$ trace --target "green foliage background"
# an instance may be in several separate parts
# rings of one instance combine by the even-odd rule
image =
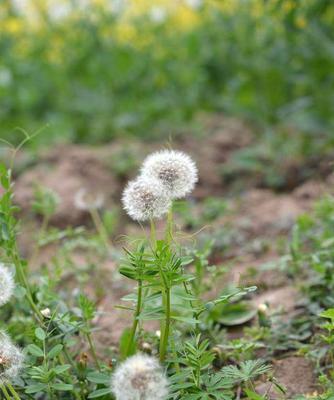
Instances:
[[[205,1],[197,11],[201,20],[191,28],[180,29],[168,18],[158,24],[144,14],[131,20],[132,37],[124,40],[118,29],[118,17],[93,4],[89,10],[77,14],[75,18],[54,21],[41,12],[42,25],[35,29],[26,29],[24,17],[17,15],[9,0],[2,5],[0,21],[0,58],[1,138],[16,142],[23,136],[16,126],[31,132],[49,123],[39,142],[66,141],[96,143],[108,141],[117,136],[129,134],[144,138],[163,137],[178,133],[197,113],[205,111],[219,111],[240,116],[256,123],[259,133],[266,131],[268,126],[291,125],[296,134],[326,146],[333,141],[334,63],[333,38],[334,3],[327,0],[235,0],[238,4],[234,13],[227,12],[215,1]],[[256,6],[260,11],[256,13],[250,11]]]

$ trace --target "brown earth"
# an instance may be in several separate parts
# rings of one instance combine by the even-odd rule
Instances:
[[[317,389],[316,383],[316,378],[313,371],[314,368],[311,362],[302,357],[293,356],[289,356],[281,360],[273,360],[273,368],[275,377],[279,383],[286,391],[284,395],[271,384],[270,383],[260,384],[257,388],[260,395],[268,394],[271,400],[282,399],[291,399],[297,395],[310,395],[315,393]]]

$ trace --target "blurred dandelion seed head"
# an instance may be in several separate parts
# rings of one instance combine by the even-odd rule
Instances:
[[[16,378],[20,370],[21,370],[24,358],[21,351],[18,347],[14,345],[10,339],[7,334],[2,331],[0,333],[0,384],[3,384]]]
[[[198,179],[197,167],[192,159],[186,154],[180,151],[166,150],[164,151],[156,152],[147,157],[143,164],[142,171],[142,176],[147,177],[155,178],[161,182],[168,192],[171,198],[175,199],[184,197],[192,191]]]
[[[165,8],[157,6],[153,6],[149,11],[149,16],[152,22],[157,23],[162,23],[166,21],[168,14],[167,16],[167,11]]]
[[[171,205],[171,201],[163,185],[158,180],[145,177],[138,177],[136,180],[129,182],[123,193],[122,199],[124,208],[130,217],[138,221],[144,221],[153,218],[160,218],[167,213]]]
[[[0,263],[0,306],[1,306],[7,303],[11,297],[13,293],[15,286],[14,278],[13,275],[9,269],[4,264]]]
[[[168,393],[168,383],[160,365],[156,359],[150,356],[142,354],[137,354],[137,355],[130,357],[117,368],[112,378],[111,383],[112,390],[117,400],[139,400],[143,399],[148,400],[161,400],[165,399]]]
[[[94,194],[87,192],[89,191],[84,188],[80,188],[76,193],[74,199],[74,203],[76,208],[80,210],[87,211],[94,209],[99,209],[103,207],[104,203],[104,196],[100,193]]]

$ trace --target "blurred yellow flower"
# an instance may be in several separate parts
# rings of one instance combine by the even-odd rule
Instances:
[[[235,0],[226,0],[222,1],[218,0],[213,1],[213,3],[217,8],[224,12],[228,14],[231,14],[235,12],[239,7],[239,1]]]
[[[297,27],[302,29],[303,28],[307,25],[307,22],[305,18],[301,16],[298,16],[296,19],[296,25]]]
[[[287,0],[283,2],[283,9],[285,12],[289,12],[290,11],[296,7],[296,5],[295,1],[291,0]]]
[[[20,33],[23,29],[24,27],[24,23],[22,19],[13,17],[10,17],[6,19],[1,23],[1,29],[4,33],[5,32],[12,34],[16,34]]]
[[[180,6],[176,13],[172,16],[172,20],[174,20],[176,24],[179,28],[184,29],[190,28],[197,24],[198,23],[200,19],[199,14],[193,11],[192,9],[185,6]]]
[[[135,27],[129,23],[123,23],[118,25],[116,28],[116,35],[119,40],[125,42],[136,42],[137,37],[137,31]]]

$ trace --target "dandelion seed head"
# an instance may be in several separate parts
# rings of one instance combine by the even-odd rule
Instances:
[[[175,199],[184,197],[192,191],[198,179],[198,174],[195,162],[186,154],[180,151],[168,150],[164,150],[152,154],[147,157],[143,164],[141,172],[142,172],[142,176],[155,178],[161,182],[168,192],[171,198]]]
[[[104,196],[100,193],[95,193],[93,194],[88,192],[85,188],[80,188],[76,193],[74,197],[74,204],[76,208],[80,210],[87,211],[94,209],[99,209],[103,207],[104,201]]]
[[[117,400],[164,400],[168,393],[168,383],[160,365],[156,359],[150,356],[142,354],[138,354],[129,358],[118,367],[112,377],[111,384],[112,390]]]
[[[1,306],[8,302],[12,295],[15,287],[14,278],[12,273],[11,272],[4,264],[0,263],[0,306]]]
[[[130,217],[137,221],[144,221],[153,218],[160,218],[167,213],[171,205],[171,201],[163,185],[157,180],[144,177],[138,177],[136,180],[129,182],[123,193],[122,199],[124,208]]]
[[[24,357],[21,351],[18,347],[14,345],[8,335],[4,332],[0,332],[0,385],[8,381],[11,381],[16,378],[22,367]]]

